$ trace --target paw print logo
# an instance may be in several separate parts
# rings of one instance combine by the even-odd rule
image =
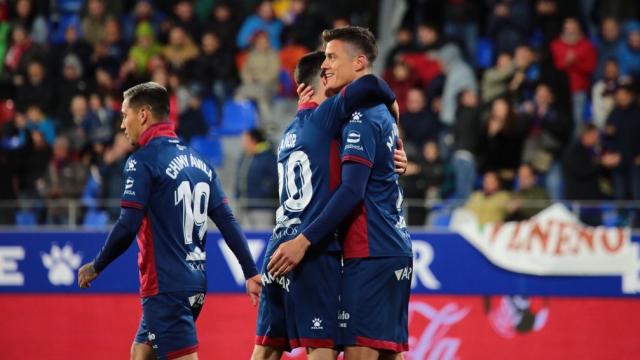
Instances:
[[[73,284],[75,280],[75,270],[80,266],[82,258],[79,253],[74,253],[73,248],[68,244],[61,248],[57,244],[53,244],[49,253],[45,253],[41,254],[43,265],[49,270],[48,274],[48,278],[51,284],[57,286],[64,285],[68,286]]]
[[[313,320],[312,318],[312,325],[314,325],[310,328],[316,330],[320,329],[323,329],[322,324],[322,320],[318,318],[314,318]]]
[[[361,121],[362,115],[362,113],[358,112],[354,112],[351,119],[353,122],[357,122]]]

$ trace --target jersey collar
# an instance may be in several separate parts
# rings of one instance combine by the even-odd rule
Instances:
[[[138,142],[141,147],[144,146],[153,139],[157,137],[165,137],[176,138],[177,136],[174,130],[173,124],[169,122],[159,122],[148,127],[140,136]]]
[[[299,105],[298,106],[297,111],[312,109],[318,108],[319,104],[313,101],[309,101],[311,102],[306,102]]]

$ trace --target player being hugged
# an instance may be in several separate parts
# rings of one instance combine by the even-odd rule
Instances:
[[[127,160],[124,171],[125,187],[121,202],[121,213],[103,247],[93,260],[79,268],[78,281],[80,288],[87,288],[109,264],[124,252],[136,237],[139,249],[138,261],[143,314],[131,350],[131,359],[197,359],[198,344],[195,323],[204,303],[207,288],[205,247],[208,216],[212,219],[242,267],[246,281],[246,288],[253,304],[257,304],[261,288],[261,281],[244,236],[228,205],[219,180],[212,167],[190,148],[179,140],[167,119],[169,112],[169,99],[166,89],[157,83],[147,82],[133,87],[124,92],[121,127],[132,144],[139,147]]]
[[[341,334],[339,343],[345,347],[345,359],[401,359],[403,351],[408,350],[408,307],[412,269],[412,253],[410,236],[406,228],[402,210],[402,191],[398,184],[398,175],[394,168],[394,151],[398,143],[398,131],[396,123],[385,105],[358,108],[341,130],[341,183],[318,217],[294,239],[280,245],[271,258],[268,268],[271,273],[277,276],[288,273],[297,265],[309,244],[318,244],[345,220],[349,220],[341,232],[344,264],[342,275],[340,312],[337,317]],[[369,30],[357,26],[323,31],[326,58],[321,67],[327,79],[326,89],[331,93],[340,92],[348,84],[371,73],[371,66],[377,54],[375,38]]]

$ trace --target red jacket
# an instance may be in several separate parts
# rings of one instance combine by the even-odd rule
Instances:
[[[569,80],[570,89],[572,93],[589,90],[592,75],[596,67],[596,63],[597,59],[595,50],[593,46],[587,38],[584,37],[573,45],[568,44],[564,42],[559,38],[555,39],[550,46],[551,52],[556,68],[567,73]],[[575,59],[571,64],[567,64],[566,60],[567,56],[572,50],[575,55]]]

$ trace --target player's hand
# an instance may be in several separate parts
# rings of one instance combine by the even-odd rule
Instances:
[[[398,148],[394,152],[394,161],[395,169],[398,174],[403,175],[406,171],[408,166],[408,162],[406,154],[404,150],[403,142],[399,137],[397,142]]]
[[[257,306],[259,302],[261,290],[262,290],[262,283],[261,276],[262,275],[258,274],[246,280],[246,291],[250,299],[253,306]]]
[[[90,283],[98,277],[98,273],[96,272],[92,262],[83,265],[78,271],[78,284],[80,288],[86,288],[90,287]]]
[[[307,85],[303,83],[301,83],[296,90],[299,98],[298,102],[298,106],[305,103],[310,102],[314,94],[314,91],[312,87]]]
[[[268,265],[268,271],[274,276],[281,276],[286,274],[293,270],[302,259],[306,251],[311,243],[302,233],[295,238],[280,245],[272,255]]]

